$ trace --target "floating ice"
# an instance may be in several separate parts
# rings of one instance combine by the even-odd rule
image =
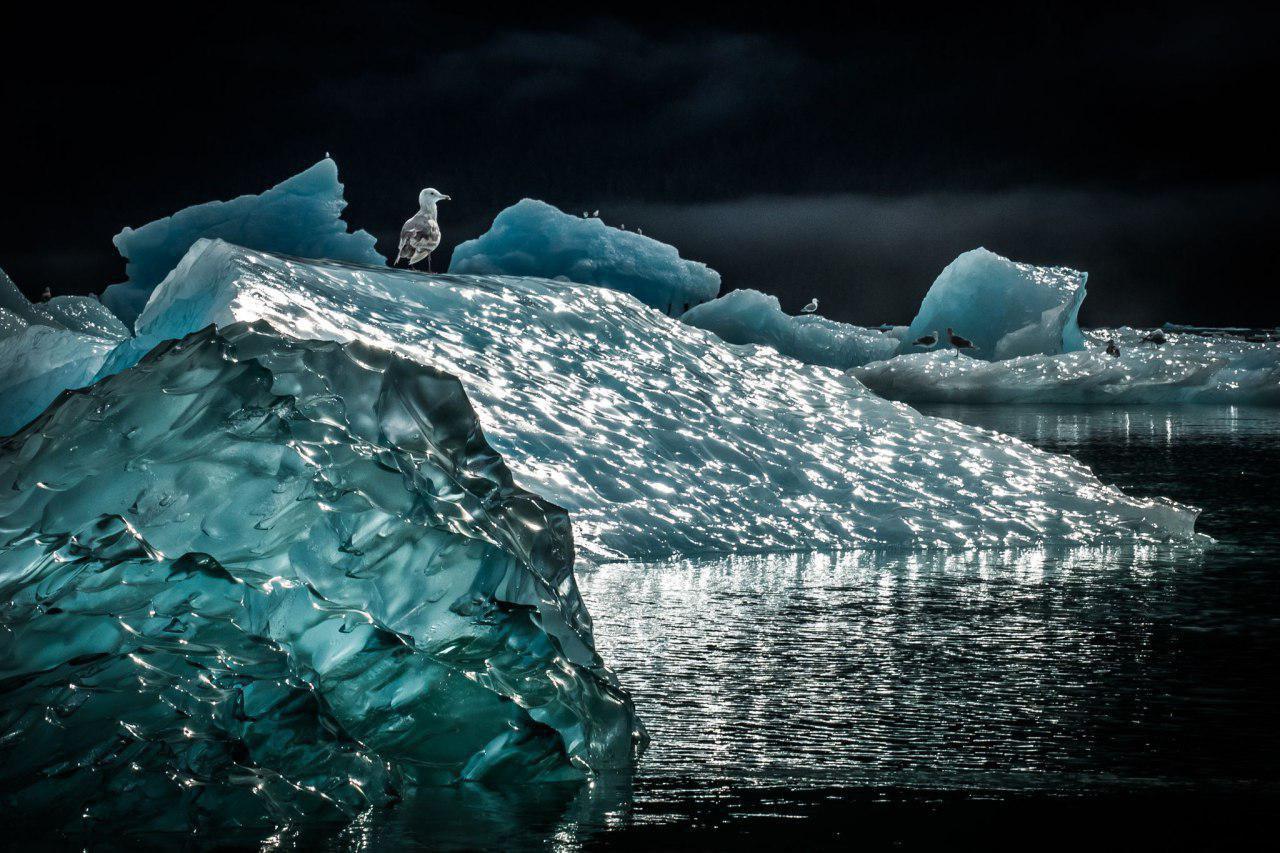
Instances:
[[[127,323],[132,323],[142,310],[152,290],[170,272],[196,240],[202,237],[220,238],[248,247],[311,258],[325,258],[378,265],[386,262],[375,250],[375,237],[362,230],[350,234],[340,215],[346,204],[335,161],[328,158],[258,195],[244,195],[226,202],[211,202],[190,207],[136,229],[127,227],[113,239],[118,250],[127,260],[127,282],[107,287],[101,301]]]
[[[458,375],[475,405],[490,442],[504,456],[520,485],[569,509],[581,549],[599,559],[655,559],[677,554],[826,549],[872,544],[956,546],[1191,536],[1195,512],[1166,502],[1132,498],[1104,484],[1071,458],[1044,453],[1014,439],[925,416],[869,393],[857,380],[830,369],[808,366],[764,348],[749,352],[647,308],[629,296],[606,289],[531,278],[444,276],[281,257],[216,241],[200,241],[162,285],[137,323],[142,339],[122,346],[111,368],[120,369],[152,342],[208,325],[262,319],[289,336],[364,342]]]
[[[504,461],[487,445],[461,385],[452,376],[366,345],[300,341],[279,335],[264,323],[209,329],[160,347],[135,368],[59,398],[40,418],[0,445],[0,720],[0,801],[8,814],[34,815],[58,824],[101,817],[178,830],[194,819],[282,820],[313,808],[335,806],[349,813],[389,799],[405,784],[465,780],[554,781],[630,764],[642,736],[630,702],[593,651],[590,623],[572,574],[574,549],[566,512],[514,486]]]
[[[963,253],[942,271],[927,293],[903,340],[912,341],[937,330],[944,343],[947,326],[974,343],[978,350],[965,353],[981,360],[996,360],[1034,354],[1053,354],[1082,349],[1083,342],[1076,319],[1085,294],[1087,274],[1062,267],[1041,267],[1012,261],[981,248]]]
[[[942,352],[910,354],[856,368],[850,372],[882,397],[912,402],[1138,404],[1212,403],[1280,405],[1280,341],[1250,341],[1240,337],[1169,332],[1162,347],[1142,340],[1151,331],[1123,328],[1086,331],[1086,349],[1054,356],[1036,355],[990,363]],[[1108,341],[1115,339],[1122,354],[1115,359],[1104,352]]]
[[[754,290],[740,289],[695,307],[680,317],[684,322],[712,332],[725,341],[734,344],[757,344],[769,346],[781,353],[809,364],[844,369],[891,357],[898,350],[899,340],[879,331],[841,323],[816,315],[791,316],[783,312],[777,298]]]
[[[453,252],[450,268],[451,273],[488,275],[499,274],[548,278],[602,286],[633,295],[645,304],[676,317],[692,306],[714,298],[720,289],[720,274],[701,263],[680,258],[675,247],[630,231],[608,227],[598,218],[580,218],[566,214],[551,205],[532,199],[525,199],[499,213],[488,232],[478,238],[461,244]]]
[[[91,381],[115,345],[128,336],[127,329],[95,297],[61,296],[42,303],[30,303],[7,275],[0,269],[0,400],[0,435],[11,433],[41,412],[64,388],[80,387]]]
[[[64,330],[106,339],[119,340],[129,335],[128,329],[94,296],[59,296],[40,303],[31,303],[4,271],[0,269],[0,339],[34,325]]]

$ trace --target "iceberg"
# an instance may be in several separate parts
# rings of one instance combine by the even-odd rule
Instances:
[[[128,336],[129,332],[122,322],[94,296],[69,295],[59,296],[40,303],[31,303],[6,273],[0,269],[0,339],[18,333],[32,326],[42,326],[105,339],[119,340]]]
[[[781,353],[809,364],[845,369],[892,357],[901,345],[899,339],[881,331],[841,323],[815,315],[792,316],[783,312],[777,297],[748,289],[740,289],[692,308],[680,318],[684,322],[711,332],[730,344],[745,345],[752,344],[769,346]]]
[[[974,358],[992,361],[1034,354],[1050,355],[1082,349],[1084,344],[1076,319],[1086,293],[1087,274],[1063,267],[1043,267],[1011,261],[981,247],[964,253],[946,267],[931,286],[904,338],[908,342],[937,331],[944,343],[947,326],[974,343],[977,351],[969,351]]]
[[[136,228],[125,228],[112,241],[126,261],[127,281],[107,287],[101,301],[123,321],[132,324],[145,305],[151,292],[182,258],[194,242],[202,237],[221,238],[247,247],[310,258],[324,258],[370,264],[386,264],[375,248],[375,237],[364,231],[349,232],[340,215],[346,205],[335,161],[327,157],[311,167],[258,195],[244,195],[229,201],[216,201],[185,208],[177,213]]]
[[[5,403],[0,409],[0,435],[11,433],[41,412],[64,388],[81,387],[92,380],[116,345],[128,336],[128,330],[97,298],[82,296],[60,296],[41,303],[30,303],[9,277],[0,269],[0,397]]]
[[[457,378],[373,346],[298,339],[260,322],[205,329],[156,348],[136,366],[81,390],[64,392],[39,418],[0,445],[0,718],[0,800],[6,811],[63,826],[101,819],[152,829],[182,829],[197,821],[280,821],[326,809],[352,814],[427,783],[575,780],[630,764],[646,738],[628,698],[594,652],[591,623],[574,581],[572,532],[566,511],[515,486],[508,467],[488,443]]]
[[[486,234],[455,247],[449,271],[456,274],[507,275],[559,279],[604,287],[631,294],[647,305],[673,317],[718,295],[720,284],[720,274],[701,263],[681,258],[675,247],[636,233],[607,226],[599,218],[577,218],[541,201],[525,199],[501,211]]]
[[[797,362],[764,347],[748,351],[650,309],[633,297],[610,289],[535,278],[429,274],[327,261],[304,261],[203,239],[162,283],[137,322],[138,339],[122,343],[107,364],[120,371],[157,343],[214,324],[265,321],[282,335],[368,344],[459,377],[492,445],[503,456],[520,486],[569,510],[581,551],[594,560],[643,560],[683,555],[834,549],[874,545],[953,547],[1191,537],[1196,511],[1164,501],[1134,498],[1099,482],[1088,469],[1068,457],[1044,453],[1020,441],[918,413],[872,393],[850,374]]]
[[[850,373],[882,397],[912,402],[979,403],[1160,404],[1186,404],[1280,405],[1280,341],[1250,340],[1236,336],[1170,331],[1163,346],[1143,340],[1155,330],[1096,329],[1083,332],[1085,349],[1058,355],[1034,355],[988,363],[942,351],[908,354],[854,368]],[[1118,358],[1106,354],[1108,341],[1115,341],[1121,352]]]

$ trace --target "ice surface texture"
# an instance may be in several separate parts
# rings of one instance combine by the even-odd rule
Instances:
[[[542,201],[525,199],[499,213],[488,232],[455,248],[449,272],[463,274],[532,276],[598,285],[631,294],[647,305],[677,317],[688,308],[716,297],[720,287],[720,274],[701,263],[682,259],[675,247],[632,232],[607,226],[598,218],[582,218],[569,215]]]
[[[531,278],[440,276],[281,257],[206,240],[198,244],[159,289],[137,324],[143,342],[122,347],[112,369],[125,367],[135,348],[209,324],[264,319],[287,335],[367,343],[458,375],[478,412],[489,440],[510,465],[518,483],[570,510],[579,547],[597,559],[654,559],[679,554],[816,550],[875,544],[955,546],[1190,536],[1195,512],[1166,502],[1131,498],[1104,484],[1071,458],[1041,452],[1020,441],[922,415],[869,393],[856,379],[833,370],[805,365],[764,348],[748,351],[647,308],[630,296],[606,289]]]
[[[93,296],[60,296],[43,303],[30,303],[6,274],[0,269],[0,401],[0,435],[9,434],[40,413],[63,389],[85,385],[93,378],[114,346],[128,335],[128,331],[118,319]]]
[[[858,367],[851,372],[878,394],[889,398],[914,402],[1140,404],[1209,403],[1280,405],[1280,342],[1249,342],[1238,338],[1169,333],[1162,347],[1141,340],[1152,331],[1125,328],[1089,330],[1084,350],[1053,356],[1036,355],[990,363],[945,352],[916,353]],[[1105,354],[1108,340],[1115,340],[1122,351],[1118,359]]]
[[[684,322],[712,332],[728,343],[768,345],[781,353],[809,364],[844,369],[892,357],[899,348],[899,340],[877,330],[841,323],[816,315],[791,316],[783,312],[777,298],[754,290],[740,289],[693,308],[681,317]]]
[[[349,811],[386,799],[407,782],[575,779],[600,768],[627,766],[642,736],[629,701],[594,653],[589,620],[572,576],[573,542],[565,511],[514,486],[503,460],[487,445],[460,384],[451,375],[364,345],[298,341],[277,335],[264,323],[206,330],[157,349],[135,368],[60,398],[45,414],[0,446],[0,730],[0,801],[8,814],[34,810],[72,819],[82,812],[181,827],[201,815],[281,817],[327,803]]]
[[[1076,317],[1085,295],[1086,273],[1059,267],[1041,267],[1011,261],[981,247],[962,254],[942,271],[927,293],[903,340],[909,342],[936,331],[943,337],[940,346],[946,346],[945,331],[947,327],[976,344],[977,350],[966,353],[977,359],[996,360],[1031,354],[1053,354],[1081,349],[1083,344]]]
[[[361,230],[350,234],[340,215],[346,204],[335,161],[327,158],[259,195],[245,195],[226,202],[211,202],[193,206],[138,228],[126,228],[112,240],[127,262],[127,282],[107,287],[101,300],[124,321],[131,324],[144,307],[152,290],[175,266],[199,237],[218,237],[243,246],[312,258],[325,258],[380,265],[386,262],[375,250],[375,237]]]

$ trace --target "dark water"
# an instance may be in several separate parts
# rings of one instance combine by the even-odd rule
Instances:
[[[873,553],[768,557],[594,568],[579,574],[595,622],[600,650],[633,694],[654,741],[633,777],[583,786],[495,792],[467,788],[423,791],[393,810],[366,816],[352,826],[287,829],[264,846],[340,849],[421,846],[442,849],[703,848],[751,845],[934,847],[969,843],[990,847],[1226,847],[1246,841],[1280,805],[1280,680],[1280,411],[1220,408],[1102,410],[944,407],[933,412],[1016,435],[1047,449],[1073,454],[1128,491],[1169,497],[1204,508],[1199,528],[1217,541],[1204,547],[1065,549],[957,554]]]

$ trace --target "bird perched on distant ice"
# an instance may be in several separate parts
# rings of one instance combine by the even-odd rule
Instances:
[[[955,333],[951,327],[947,327],[946,331],[950,345],[956,349],[958,355],[961,350],[970,349],[976,350],[977,348],[971,341]]]
[[[938,340],[938,333],[936,330],[928,334],[920,337],[914,341],[913,346],[927,348],[935,346]]]
[[[1106,353],[1110,356],[1117,358],[1122,354],[1114,339],[1110,339],[1106,348]]]
[[[1149,343],[1160,346],[1166,343],[1166,338],[1162,331],[1158,329],[1142,338],[1142,342]]]
[[[437,219],[437,202],[452,199],[433,188],[426,188],[419,195],[420,210],[404,223],[401,232],[398,252],[395,264],[405,259],[410,267],[426,258],[428,262],[428,271],[430,271],[430,255],[439,246],[441,239],[441,232]]]
[[[40,296],[41,301],[49,301],[52,297],[52,292],[50,287],[46,286],[43,290]]]
[[[802,313],[811,314],[815,313],[818,309],[818,298],[812,298],[809,303],[808,303],[801,309]]]

